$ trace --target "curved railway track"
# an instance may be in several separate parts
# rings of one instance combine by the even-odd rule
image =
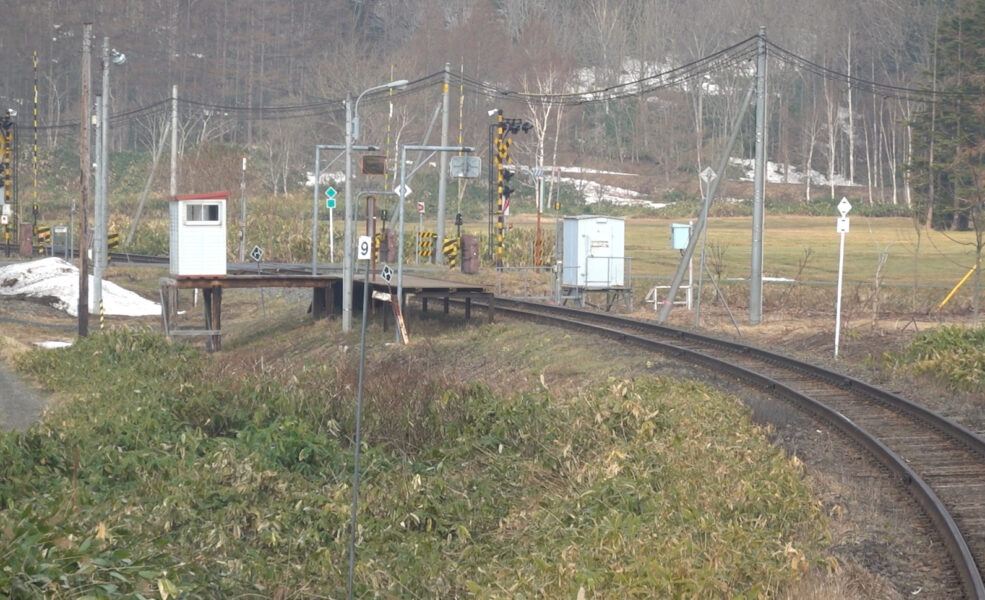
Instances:
[[[870,453],[920,505],[945,547],[957,578],[956,585],[968,599],[985,600],[981,566],[985,565],[985,439],[958,424],[891,393],[848,376],[764,350],[669,327],[610,314],[497,297],[495,311],[566,327],[574,327],[664,353],[736,378],[767,393],[790,402],[833,427]]]

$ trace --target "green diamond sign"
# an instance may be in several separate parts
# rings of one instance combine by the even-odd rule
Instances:
[[[326,202],[326,208],[333,209],[336,207],[336,197],[338,192],[334,189],[336,188],[330,186],[325,190]]]

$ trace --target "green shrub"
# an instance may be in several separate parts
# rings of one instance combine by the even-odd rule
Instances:
[[[905,349],[899,352],[886,352],[885,359],[890,366],[907,370],[917,373],[932,375],[952,388],[976,392],[985,391],[985,326],[970,328],[959,326],[945,326],[916,336]]]
[[[807,567],[823,540],[823,521],[802,480],[801,468],[769,444],[739,403],[702,385],[657,378],[609,382],[583,390],[574,398],[555,398],[543,391],[501,397],[479,383],[445,384],[426,378],[423,365],[405,357],[385,360],[365,389],[356,593],[359,597],[575,597],[583,589],[589,597],[773,596]],[[0,589],[14,590],[15,597],[341,597],[345,592],[351,494],[354,367],[301,366],[279,378],[264,373],[216,377],[214,358],[148,332],[116,330],[83,338],[71,349],[29,351],[19,365],[68,396],[31,430],[0,435],[0,556],[7,568],[0,570]]]

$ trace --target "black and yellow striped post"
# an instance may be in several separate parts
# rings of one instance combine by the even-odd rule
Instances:
[[[38,247],[39,255],[46,255],[46,248],[51,242],[51,228],[47,226],[40,226],[42,227],[35,226],[35,232],[38,243]]]
[[[458,260],[460,253],[460,238],[456,237],[452,237],[450,238],[445,238],[443,242],[443,254],[450,270],[457,268],[458,264]]]
[[[502,114],[500,117],[499,135],[497,139],[497,154],[496,158],[497,176],[497,219],[496,242],[496,268],[502,268],[504,264],[503,258],[505,231],[505,186],[504,167],[510,162],[509,153],[510,140],[506,136],[506,127],[502,120]]]
[[[434,255],[434,251],[435,241],[438,235],[434,232],[423,231],[419,233],[419,256],[423,258],[428,258]]]
[[[119,233],[109,233],[107,237],[107,245],[108,249],[113,250],[118,249],[121,243],[121,237]]]

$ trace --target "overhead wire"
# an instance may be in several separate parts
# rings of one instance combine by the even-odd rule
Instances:
[[[646,77],[589,90],[554,93],[539,93],[509,89],[460,73],[460,83],[462,94],[467,89],[472,93],[507,102],[577,106],[647,96],[718,72],[722,72],[753,59],[757,52],[757,36],[752,36],[706,56]],[[923,102],[934,102],[943,98],[969,95],[971,92],[951,92],[883,83],[845,73],[825,66],[797,54],[771,41],[766,39],[768,56],[827,80],[849,84],[855,89],[890,98],[907,98]],[[178,97],[178,104],[188,110],[200,110],[243,120],[276,120],[318,117],[336,113],[340,119],[344,109],[344,98],[328,98],[306,103],[275,106],[248,106],[212,102]],[[443,70],[414,79],[401,89],[383,89],[367,94],[362,101],[370,105],[414,95],[443,82]],[[163,116],[170,113],[170,98],[111,115],[110,123],[118,124],[151,116]],[[78,122],[38,125],[39,132],[78,127]]]
[[[775,43],[767,40],[768,53],[785,63],[802,69],[830,81],[839,81],[850,85],[855,89],[894,99],[908,99],[931,103],[947,98],[967,96],[979,96],[980,92],[945,91],[903,86],[883,83],[859,77],[829,68],[789,51]]]

